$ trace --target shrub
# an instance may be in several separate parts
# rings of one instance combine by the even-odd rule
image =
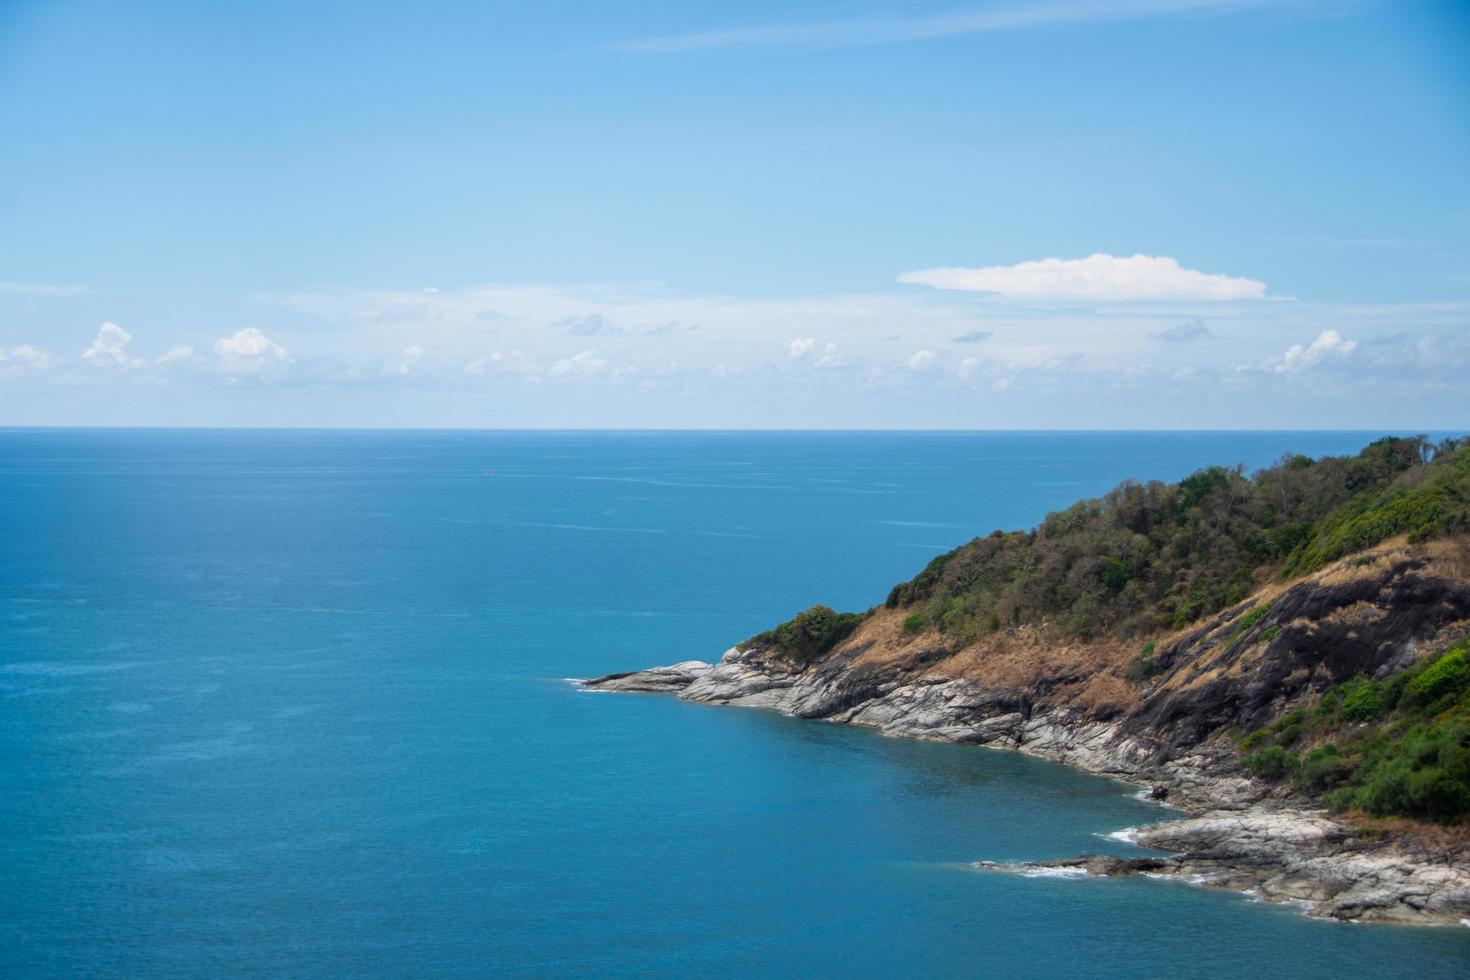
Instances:
[[[1382,744],[1366,755],[1359,776],[1359,786],[1351,792],[1335,794],[1333,802],[1340,806],[1355,806],[1375,816],[1413,816],[1444,823],[1452,822],[1470,813],[1470,724],[1452,726],[1417,726],[1400,742]]]
[[[1144,644],[1140,653],[1130,664],[1125,672],[1125,679],[1131,684],[1139,684],[1155,674],[1161,669],[1153,655],[1156,649],[1156,642],[1152,640]]]
[[[927,624],[927,619],[924,614],[915,612],[908,615],[902,620],[901,628],[903,633],[907,635],[913,635],[922,632]]]
[[[1259,622],[1269,611],[1269,605],[1261,605],[1254,608],[1239,618],[1236,630],[1237,635],[1243,633]]]
[[[854,631],[864,618],[863,614],[851,613],[838,613],[824,605],[815,605],[772,630],[754,636],[741,646],[772,644],[792,660],[807,662],[829,651]]]
[[[1470,680],[1470,668],[1463,648],[1457,648],[1446,653],[1430,664],[1408,682],[1404,692],[1406,701],[1411,704],[1428,704],[1464,689]]]
[[[1315,794],[1328,790],[1337,785],[1350,775],[1353,765],[1344,758],[1336,745],[1330,743],[1311,750],[1301,761],[1293,779],[1294,786],[1301,791]]]
[[[1280,780],[1296,771],[1300,764],[1298,759],[1294,754],[1279,746],[1270,746],[1246,757],[1242,762],[1252,774],[1260,778],[1275,781]]]
[[[1341,714],[1347,720],[1363,722],[1377,718],[1383,712],[1383,699],[1379,686],[1369,677],[1361,674],[1342,685]]]
[[[1298,708],[1289,712],[1280,719],[1275,726],[1275,738],[1278,745],[1285,746],[1293,745],[1300,740],[1309,721],[1309,715],[1306,709]]]
[[[1470,817],[1470,699],[1456,697],[1470,687],[1470,669],[1464,661],[1470,643],[1463,641],[1436,659],[1379,683],[1360,675],[1327,691],[1316,708],[1313,721],[1319,728],[1336,720],[1379,720],[1375,726],[1342,731],[1340,744],[1313,750],[1300,764],[1294,781],[1304,792],[1326,793],[1326,802],[1335,810],[1358,809],[1377,817],[1408,817],[1452,824]]]

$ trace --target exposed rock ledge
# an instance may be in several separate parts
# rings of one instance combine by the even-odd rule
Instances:
[[[1129,831],[1128,838],[1141,846],[1175,853],[1159,857],[1088,856],[1015,865],[978,862],[977,867],[1031,874],[1059,873],[1174,876],[1212,887],[1253,893],[1266,902],[1304,902],[1309,914],[1354,920],[1422,924],[1466,924],[1470,919],[1470,866],[1402,840],[1368,841],[1337,821],[1270,796],[1270,789],[1242,776],[1229,745],[1200,743],[1183,755],[1160,751],[1157,742],[1117,721],[1100,721],[1076,709],[1031,704],[1020,692],[984,687],[968,679],[887,676],[850,668],[840,659],[801,669],[758,650],[731,650],[716,664],[694,661],[584,681],[586,687],[599,690],[671,693],[690,701],[771,708],[790,715],[872,727],[888,735],[1010,748],[1147,787],[1153,796],[1195,813],[1191,818]]]

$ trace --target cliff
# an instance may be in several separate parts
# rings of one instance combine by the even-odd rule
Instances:
[[[886,605],[857,616],[819,608],[728,651],[716,665],[695,661],[588,681],[596,690],[668,692],[698,702],[768,707],[799,717],[868,726],[887,734],[1014,749],[1133,782],[1193,817],[1136,831],[1133,840],[1172,855],[1129,858],[1095,856],[1023,866],[976,865],[1023,872],[1066,867],[1079,873],[1179,875],[1209,885],[1309,903],[1313,914],[1376,921],[1457,923],[1470,918],[1470,851],[1463,825],[1470,804],[1470,538],[1452,505],[1423,518],[1423,500],[1469,502],[1470,448],[1449,443],[1431,458],[1390,445],[1392,464],[1368,478],[1348,464],[1322,480],[1350,485],[1328,506],[1306,499],[1313,516],[1283,538],[1274,563],[1224,575],[1200,574],[1198,558],[1180,554],[1179,538],[1248,533],[1250,508],[1280,490],[1270,469],[1237,485],[1215,480],[1187,509],[1177,506],[1190,481],[1153,492],[1155,514],[1102,507],[1019,540],[977,539],[895,590]],[[1107,579],[1108,562],[1120,563],[1112,529],[1130,519],[1128,580]],[[1366,547],[1342,547],[1332,536],[1365,520],[1376,530]],[[1089,612],[1082,620],[1057,597],[1064,582]],[[1210,612],[1175,628],[1202,595]],[[1232,540],[1228,561],[1252,550]],[[1129,602],[1113,601],[1141,579]],[[1189,529],[1203,509],[1210,524]],[[1095,585],[1075,572],[1095,569]],[[1386,507],[1400,518],[1379,521]]]

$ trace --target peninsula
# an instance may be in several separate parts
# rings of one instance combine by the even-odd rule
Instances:
[[[1012,866],[976,859],[978,868],[1029,873],[1178,876],[1211,887],[1253,892],[1265,901],[1302,901],[1312,914],[1352,920],[1470,925],[1470,440],[1380,439],[1352,457],[1290,457],[1251,475],[1238,468],[1205,468],[1176,484],[1126,482],[1103,496],[1051,514],[1034,530],[990,533],[940,556],[867,613],[839,613],[819,605],[730,649],[716,664],[690,661],[585,681],[597,690],[667,692],[691,701],[772,708],[794,716],[872,727],[886,734],[1014,749],[1143,786],[1150,795],[1186,812],[1185,819],[1127,831],[1127,838],[1162,855],[1132,857],[1091,855]]]

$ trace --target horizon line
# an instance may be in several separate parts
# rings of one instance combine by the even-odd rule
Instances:
[[[132,425],[76,424],[0,424],[0,433],[60,431],[257,432],[468,432],[521,433],[771,433],[811,434],[940,433],[969,434],[996,433],[1033,434],[1096,434],[1127,433],[1150,434],[1251,433],[1332,433],[1355,434],[1391,432],[1411,432],[1416,435],[1470,433],[1470,426],[1293,427],[1174,427],[1170,428],[1116,427],[1083,428],[1063,427],[680,427],[634,426],[625,427],[519,426],[283,425],[179,425],[145,424]]]

